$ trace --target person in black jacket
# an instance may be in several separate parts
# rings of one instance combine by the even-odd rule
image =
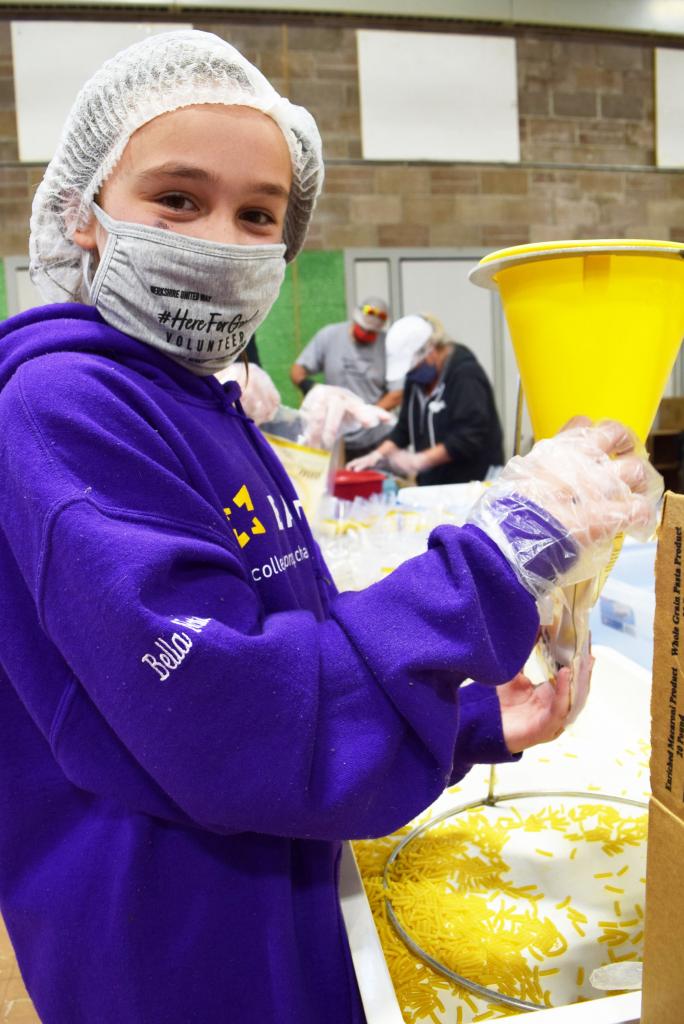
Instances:
[[[388,370],[398,379],[405,375],[404,395],[398,422],[386,440],[368,455],[350,462],[348,468],[358,470],[385,466],[401,476],[414,477],[419,485],[454,483],[484,479],[489,468],[503,464],[502,432],[491,385],[476,357],[467,347],[448,338],[441,322],[429,314],[406,316],[395,322],[387,333],[386,345]]]

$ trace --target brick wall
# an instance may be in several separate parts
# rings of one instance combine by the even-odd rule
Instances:
[[[567,237],[629,236],[667,238],[684,238],[684,172],[658,172],[654,167],[653,48],[648,42],[614,43],[597,34],[580,38],[527,31],[517,39],[522,163],[515,165],[362,163],[355,36],[352,28],[260,22],[220,22],[203,26],[226,37],[262,68],[280,91],[312,110],[322,130],[328,177],[307,244],[310,248],[337,249],[354,246],[462,246],[495,247],[527,241]],[[25,253],[30,198],[43,169],[17,165],[9,22],[0,20],[0,256]]]

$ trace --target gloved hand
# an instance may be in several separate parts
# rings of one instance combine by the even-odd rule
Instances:
[[[354,471],[361,471],[371,469],[379,464],[387,464],[387,456],[380,453],[378,448],[364,455],[349,461],[346,465],[346,469]]]
[[[361,471],[380,465],[390,469],[399,476],[406,477],[413,477],[424,468],[424,459],[422,453],[415,453],[397,447],[392,450],[382,453],[377,449],[347,463],[346,468],[355,471]]]
[[[399,449],[389,454],[388,461],[393,472],[402,477],[415,477],[423,468],[425,460],[423,454],[412,452],[406,449]]]
[[[571,426],[552,438],[538,442],[527,456],[513,458],[471,511],[468,521],[478,526],[493,539],[512,566],[522,584],[538,599],[556,586],[566,586],[596,577],[609,561],[616,536],[624,532],[644,541],[653,533],[663,482],[627,428],[612,420],[591,427],[586,420],[575,420]]]
[[[331,385],[317,384],[306,394],[299,411],[306,425],[303,437],[303,443],[312,447],[331,449],[339,433],[343,433],[356,428],[371,428],[383,423],[391,423],[394,418],[390,413],[375,405],[368,404],[345,388]]]
[[[269,375],[260,366],[249,362],[247,370],[243,362],[239,361],[230,365],[215,375],[222,385],[231,379],[238,382],[242,390],[241,401],[244,411],[257,425],[272,420],[281,402],[281,397]]]

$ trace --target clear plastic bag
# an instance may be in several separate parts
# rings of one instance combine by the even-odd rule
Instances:
[[[325,494],[332,492],[334,475],[343,462],[343,442],[338,436],[330,450],[310,446],[303,442],[307,435],[307,421],[300,411],[281,405],[273,419],[261,426],[262,432],[282,463],[297,492],[306,516],[311,522],[315,520],[321,500]]]
[[[482,528],[497,544],[526,588],[539,600],[556,587],[565,587],[599,577],[612,560],[616,539],[623,533],[645,541],[654,529],[664,482],[626,428],[608,421],[595,427],[575,427],[536,444],[528,455],[512,459],[473,509],[468,521]]]

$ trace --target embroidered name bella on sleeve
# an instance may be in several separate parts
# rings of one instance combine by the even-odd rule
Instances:
[[[154,670],[160,680],[165,681],[181,664],[193,646],[193,642],[188,632],[175,631],[167,640],[162,636],[157,637],[153,645],[157,650],[153,653],[145,653],[140,660]],[[172,622],[198,634],[208,625],[211,619],[192,616],[184,618],[173,618]]]

